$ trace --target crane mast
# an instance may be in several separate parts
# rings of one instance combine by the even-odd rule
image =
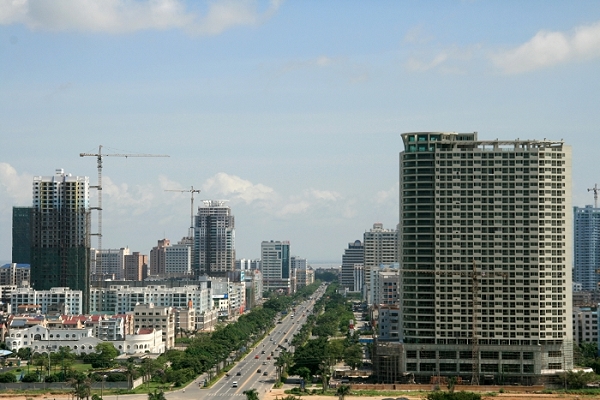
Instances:
[[[594,194],[594,208],[598,208],[598,193],[600,190],[600,189],[598,186],[598,184],[595,184],[593,188],[587,188],[588,192],[592,191]]]
[[[202,191],[198,189],[194,189],[194,186],[191,186],[191,189],[187,190],[166,189],[165,191],[178,192],[182,193],[186,193],[186,192],[191,194],[191,198],[190,219],[190,226],[189,237],[192,238],[193,236],[194,222],[193,224],[194,210],[194,195],[195,193],[199,193]]]
[[[96,261],[96,272],[104,273],[102,266],[102,258],[101,254],[102,246],[102,213],[103,209],[102,202],[102,179],[103,157],[123,157],[127,158],[132,157],[170,157],[167,155],[145,154],[129,154],[107,153],[102,153],[103,146],[99,145],[98,153],[80,153],[80,157],[96,157],[97,161],[98,184],[90,187],[97,189],[98,199],[98,207],[91,207],[92,210],[97,210],[98,214],[98,228],[97,233],[90,234],[98,237],[98,255]]]

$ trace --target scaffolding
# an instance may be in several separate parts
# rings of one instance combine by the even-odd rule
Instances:
[[[382,342],[377,340],[374,341],[373,352],[373,360],[374,376],[378,383],[406,383],[407,379],[411,379],[403,372],[403,360],[404,348],[402,343],[398,342]]]

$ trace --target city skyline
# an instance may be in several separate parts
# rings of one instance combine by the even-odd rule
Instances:
[[[586,190],[600,181],[594,174],[598,125],[600,42],[600,3],[583,1],[573,5],[534,1],[521,4],[470,2],[401,3],[384,1],[375,3],[331,2],[324,4],[279,1],[199,2],[168,0],[149,2],[86,2],[62,0],[49,6],[34,1],[0,4],[0,138],[0,261],[10,261],[12,207],[30,206],[32,177],[50,175],[57,167],[78,176],[89,176],[91,186],[97,183],[96,161],[78,154],[96,151],[101,144],[107,153],[140,153],[169,154],[169,158],[105,158],[103,168],[103,249],[126,247],[147,254],[160,238],[175,242],[188,234],[190,194],[165,191],[199,188],[196,207],[201,200],[226,200],[236,218],[236,258],[259,259],[262,240],[290,241],[292,250],[312,262],[340,262],[344,249],[377,222],[392,230],[399,223],[398,152],[402,150],[401,133],[419,131],[477,132],[481,140],[507,139],[565,140],[573,149],[573,206],[593,205],[593,195]],[[96,192],[91,189],[91,206],[96,206]],[[96,230],[97,215],[92,214],[92,231]]]

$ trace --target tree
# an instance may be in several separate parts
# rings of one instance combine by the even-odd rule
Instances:
[[[113,361],[119,354],[118,350],[114,347],[113,343],[105,342],[97,344],[95,349],[96,353],[96,357],[95,360],[92,360],[92,366],[95,368],[105,368],[110,367]]]
[[[21,347],[17,352],[17,356],[22,360],[29,360],[32,354],[31,349],[32,348],[26,347]]]
[[[166,400],[166,397],[163,391],[161,391],[159,392],[155,389],[153,393],[148,393],[148,400]]]
[[[296,370],[297,375],[299,375],[305,382],[307,384],[312,382],[312,375],[311,370],[305,367],[301,367]]]
[[[91,387],[92,383],[91,379],[84,374],[80,373],[74,377],[70,379],[68,383],[73,389],[73,395],[78,399],[90,398],[91,391]]]
[[[16,376],[12,373],[8,372],[4,373],[0,373],[0,383],[12,383],[17,382]]]
[[[351,393],[351,389],[349,385],[342,385],[337,388],[336,393],[338,396],[340,400],[344,400],[346,398],[344,397],[348,395]]]
[[[243,391],[243,393],[246,397],[247,400],[259,400],[259,396],[258,391],[254,388],[251,389]]]
[[[354,369],[355,369],[362,364],[362,358],[363,354],[362,347],[359,343],[346,348],[344,351],[344,359],[346,363]]]

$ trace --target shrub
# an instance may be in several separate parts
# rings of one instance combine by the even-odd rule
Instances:
[[[21,381],[24,382],[28,383],[33,382],[39,382],[39,377],[37,373],[35,372],[31,372],[24,375]]]
[[[17,382],[16,376],[13,374],[9,372],[5,373],[1,373],[0,376],[0,383],[12,383]]]

